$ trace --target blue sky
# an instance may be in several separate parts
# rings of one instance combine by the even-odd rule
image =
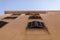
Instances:
[[[4,13],[4,11],[9,10],[14,10],[12,11],[17,10],[19,10],[17,11],[22,10],[60,10],[60,0],[0,0],[0,15],[3,15]]]

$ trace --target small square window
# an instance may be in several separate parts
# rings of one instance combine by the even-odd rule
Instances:
[[[2,19],[15,19],[19,16],[17,15],[13,15],[9,16]]]
[[[0,22],[0,28],[1,28],[9,22],[1,21]]]
[[[13,14],[13,15],[3,18],[4,19],[15,19],[21,14]]]
[[[16,17],[8,16],[10,17],[6,17],[3,19],[14,19],[18,17]]]
[[[28,18],[31,19],[42,19],[41,16],[37,15],[32,15]]]

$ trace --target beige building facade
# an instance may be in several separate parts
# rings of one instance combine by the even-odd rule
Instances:
[[[0,40],[60,40],[60,32],[59,31],[60,31],[60,11],[5,11],[5,15],[4,16],[0,16]],[[42,22],[44,25],[41,24],[40,26],[37,27],[31,27],[31,25],[30,26],[31,28],[30,29],[28,25],[29,22],[38,21],[38,22]],[[34,19],[34,18],[29,18],[34,15],[34,16],[38,16],[37,18]],[[35,24],[35,26],[39,23]],[[41,28],[41,25],[42,25],[42,28]],[[38,18],[39,17],[39,18]],[[41,17],[41,18],[40,17]],[[35,22],[36,23],[36,22]],[[27,27],[28,27],[28,28]]]

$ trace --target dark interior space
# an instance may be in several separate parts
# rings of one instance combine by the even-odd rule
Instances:
[[[2,19],[15,19],[19,16],[17,15],[10,15],[12,16],[8,16]]]
[[[15,19],[21,14],[14,14],[10,16],[8,16],[6,17],[1,20],[6,19]]]
[[[9,17],[11,16],[3,18],[4,19],[16,19],[18,17]]]
[[[1,28],[9,22],[1,21],[0,22],[0,28]]]
[[[42,22],[37,21],[33,21],[28,23],[27,28],[41,28],[41,29],[45,28],[45,24]]]
[[[28,18],[31,19],[42,19],[40,15],[32,15]]]

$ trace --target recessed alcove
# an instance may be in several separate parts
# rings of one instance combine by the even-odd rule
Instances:
[[[38,28],[42,29],[45,28],[45,24],[43,22],[35,21],[31,21],[33,22],[29,22],[27,26],[27,28],[32,28],[30,29],[34,28]]]
[[[8,22],[2,21],[0,21],[0,28],[4,27]]]

